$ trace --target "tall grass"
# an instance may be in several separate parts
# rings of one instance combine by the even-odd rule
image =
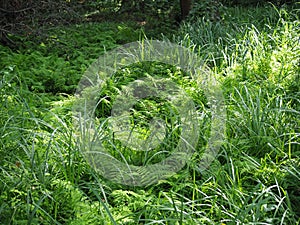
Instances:
[[[1,68],[0,97],[0,182],[0,224],[7,224],[246,224],[300,224],[299,204],[300,168],[300,91],[299,86],[300,22],[293,13],[271,7],[248,9],[239,8],[229,9],[223,22],[211,22],[201,19],[193,24],[185,24],[180,28],[181,36],[174,38],[183,45],[194,49],[207,63],[211,67],[222,86],[226,101],[227,113],[226,131],[227,137],[218,156],[206,171],[199,172],[199,155],[195,155],[185,168],[169,179],[148,187],[127,187],[110,182],[97,174],[84,159],[75,132],[72,127],[71,110],[74,100],[72,96],[63,97],[61,101],[51,101],[43,95],[36,95],[26,89],[26,85],[17,79],[21,72],[11,67]]]
[[[299,197],[296,193],[295,186],[291,185],[291,176],[295,177],[292,184],[299,184],[298,174],[291,175],[291,169],[295,171],[295,162],[299,167],[299,106],[299,100],[294,101],[299,95],[299,55],[300,51],[299,26],[299,20],[294,18],[295,14],[273,8],[260,8],[248,13],[247,17],[234,17],[238,22],[231,20],[217,23],[213,23],[203,19],[192,25],[188,24],[183,25],[182,30],[189,43],[197,44],[201,54],[206,54],[207,59],[220,75],[220,80],[223,84],[228,108],[228,142],[224,147],[224,151],[218,159],[226,165],[216,177],[221,180],[223,186],[218,194],[227,199],[221,206],[227,205],[228,210],[221,213],[225,218],[224,222],[247,224],[255,223],[278,224],[290,224],[299,223],[299,212],[296,205],[299,201]],[[268,16],[258,20],[266,9],[273,11]],[[243,15],[243,10],[235,8],[230,12],[239,12],[239,15]],[[225,187],[230,184],[230,191]],[[222,176],[229,178],[226,182]],[[231,195],[232,190],[237,193]],[[287,168],[290,163],[291,168]]]

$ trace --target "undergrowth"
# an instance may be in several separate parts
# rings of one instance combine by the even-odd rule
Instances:
[[[143,36],[142,32],[124,24],[112,24],[106,23],[64,27],[55,30],[47,42],[27,43],[29,48],[13,52],[1,45],[0,79],[0,220],[0,224],[268,224],[300,224],[299,204],[300,168],[300,93],[299,86],[300,24],[296,12],[266,7],[253,9],[229,8],[223,20],[215,22],[200,18],[196,22],[183,24],[174,40],[182,45],[192,49],[208,64],[222,86],[227,108],[226,137],[218,156],[206,171],[199,172],[198,164],[200,160],[197,153],[182,170],[170,178],[148,187],[129,187],[110,182],[97,174],[89,165],[83,157],[72,126],[72,107],[75,100],[73,93],[82,74],[90,63],[94,61],[102,53],[126,42],[138,40]],[[143,122],[149,117],[144,107],[154,107],[157,111],[162,109],[154,105],[158,102],[152,99],[145,105],[140,105],[135,116]],[[161,66],[161,74],[166,74],[169,68]],[[99,110],[100,116],[104,116],[103,111]],[[125,152],[129,158],[131,153]]]

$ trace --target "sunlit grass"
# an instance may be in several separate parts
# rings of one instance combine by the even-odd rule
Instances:
[[[50,96],[34,94],[28,90],[18,66],[8,66],[0,70],[0,212],[0,222],[6,224],[207,224],[300,224],[299,204],[300,166],[300,107],[299,70],[300,40],[299,21],[293,12],[279,11],[272,7],[249,9],[228,9],[227,17],[223,21],[215,23],[200,19],[196,24],[184,24],[181,31],[183,36],[177,37],[177,41],[182,40],[181,44],[192,49],[204,59],[211,68],[221,84],[226,101],[227,112],[226,131],[227,137],[216,159],[205,172],[200,172],[198,165],[201,155],[196,153],[185,168],[169,179],[148,187],[127,187],[110,182],[97,174],[88,164],[82,154],[82,145],[77,142],[77,135],[72,126],[72,116],[71,112],[74,101],[73,96],[57,97],[60,101],[52,101]],[[155,105],[156,101],[151,101],[139,106],[135,116],[147,120],[148,116],[146,108]],[[99,117],[109,111],[109,101],[98,107]],[[17,62],[9,59],[9,55],[1,54],[1,57],[7,57],[4,62]],[[126,155],[129,164],[130,148],[121,154]]]

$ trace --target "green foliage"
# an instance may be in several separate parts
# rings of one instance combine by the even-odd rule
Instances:
[[[249,6],[255,6],[262,5],[270,3],[274,4],[279,6],[285,4],[294,4],[298,2],[298,0],[269,0],[271,1],[263,0],[244,0],[221,0],[222,3],[228,5],[232,6],[236,5]]]
[[[158,118],[166,123],[166,137],[158,147],[150,151],[134,151],[126,146],[122,146],[121,142],[117,139],[102,142],[110,154],[121,161],[125,159],[128,164],[139,165],[153,164],[159,162],[171,154],[176,147],[178,143],[180,135],[180,121],[177,109],[164,99],[159,97],[147,97],[137,102],[131,109],[131,127],[136,130],[141,134],[140,139],[145,141],[151,133],[149,124],[153,118]],[[174,66],[156,62],[139,62],[118,70],[106,83],[99,94],[99,99],[95,113],[97,119],[105,124],[100,126],[109,129],[104,121],[111,115],[112,107],[118,95],[122,90],[124,86],[137,79],[150,78],[157,78],[155,79],[167,78],[175,83],[184,90],[192,98],[199,113],[208,114],[207,105],[207,101],[202,90],[197,90],[197,84],[184,72]],[[206,129],[203,124],[208,123],[209,115],[205,118],[201,127],[203,134],[202,139],[207,141],[207,137],[205,137]],[[164,81],[154,83],[158,87],[162,87],[166,89]],[[127,101],[126,96],[119,101],[123,103]],[[199,140],[198,149],[204,147]],[[141,93],[146,92],[142,88]],[[139,91],[137,86],[135,92]],[[110,133],[108,135],[114,135]]]
[[[194,22],[198,20],[200,18],[205,18],[205,20],[213,21],[217,21],[221,19],[226,9],[223,6],[218,0],[206,0],[204,1],[194,1],[193,6],[188,16],[188,21],[190,22]]]
[[[84,159],[72,124],[71,110],[75,99],[72,94],[82,73],[101,53],[127,41],[133,41],[140,37],[140,31],[130,25],[101,23],[62,27],[52,30],[48,40],[35,44],[31,42],[23,43],[30,47],[14,52],[5,47],[0,47],[0,219],[3,224],[170,224],[299,224],[300,144],[299,35],[299,20],[295,11],[267,7],[258,8],[228,8],[220,21],[203,19],[183,24],[175,40],[194,51],[206,61],[221,84],[226,100],[227,114],[226,131],[227,136],[217,157],[206,171],[199,171],[201,154],[197,152],[186,167],[169,179],[148,187],[127,187],[114,184],[95,173]],[[163,77],[170,77],[188,93],[199,106],[206,102],[201,90],[197,90],[189,77],[177,68],[159,63],[148,62],[135,64],[121,69],[113,75],[100,96],[112,96],[99,104],[97,115],[99,121],[109,115],[114,96],[122,86],[139,77],[154,74]],[[176,124],[176,110],[171,118],[167,117],[172,109],[169,104],[163,104],[159,98],[150,98],[138,103],[133,114],[142,129],[147,130],[146,121],[159,114]],[[130,163],[141,163],[140,155],[130,162],[130,148],[123,152]]]
[[[127,32],[119,32],[115,38],[112,37],[117,29],[117,25],[107,24],[98,25],[91,23],[92,24],[76,25],[62,29],[59,27],[50,32],[49,38],[45,41],[39,43],[39,45],[29,42],[26,43],[30,49],[21,50],[22,54],[10,51],[3,47],[0,49],[3,56],[9,54],[10,57],[3,57],[0,64],[2,68],[8,65],[14,68],[14,73],[17,77],[30,91],[38,93],[50,93],[54,94],[61,93],[73,93],[82,74],[90,63],[97,59],[100,54],[116,46],[116,40],[124,39],[127,41],[133,41],[139,39],[138,35],[129,37]]]

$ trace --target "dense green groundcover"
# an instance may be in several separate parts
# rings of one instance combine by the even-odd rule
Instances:
[[[0,224],[274,224],[300,224],[300,218],[300,124],[300,23],[297,10],[277,9],[271,6],[252,8],[228,8],[221,21],[211,21],[203,18],[184,23],[173,34],[172,41],[189,48],[201,57],[210,68],[222,87],[226,101],[227,114],[226,129],[226,139],[217,157],[206,171],[200,173],[198,165],[202,155],[197,151],[188,165],[169,179],[148,187],[128,187],[113,183],[98,175],[83,158],[79,144],[76,140],[72,124],[72,107],[75,101],[74,93],[81,76],[90,64],[101,54],[119,45],[144,38],[143,30],[129,24],[95,23],[56,28],[52,30],[49,38],[38,43],[26,41],[25,48],[14,51],[0,45]],[[171,106],[155,98],[146,100],[135,108],[134,118],[143,122],[161,112],[170,113]],[[193,82],[178,76],[198,105],[205,104],[205,99],[200,92],[193,93]],[[153,64],[156,75],[169,76],[179,73],[169,65]],[[99,119],[104,118],[110,110],[110,101],[100,104],[97,113]],[[143,164],[136,155],[125,148],[124,157],[131,163]],[[110,94],[118,84],[110,83],[102,97]],[[128,70],[137,68],[133,75],[138,75],[146,64],[138,64]],[[171,151],[173,142],[166,142]],[[148,125],[141,123],[141,127],[146,129]],[[198,103],[199,95],[204,98]],[[204,133],[202,143],[206,143]]]

